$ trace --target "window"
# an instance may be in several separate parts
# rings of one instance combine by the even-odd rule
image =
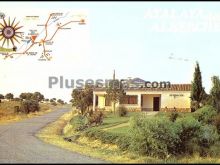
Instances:
[[[120,103],[123,104],[137,104],[137,95],[126,95],[122,100]]]
[[[105,106],[111,106],[111,102],[110,98],[106,97],[105,98]]]

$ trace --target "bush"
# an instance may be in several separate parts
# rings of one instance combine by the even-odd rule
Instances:
[[[177,143],[179,143],[179,138],[177,133],[179,130],[178,126],[174,124],[167,117],[163,117],[143,118],[145,117],[140,118],[134,117],[131,121],[131,131],[130,129],[131,137],[131,144],[129,147],[130,150],[138,153],[139,154],[151,156],[161,157],[162,158],[166,157],[170,154],[175,154],[176,146]]]
[[[98,139],[102,141],[100,142],[111,144],[115,144],[116,142],[116,138],[117,140],[118,136],[112,133],[104,131],[94,128],[93,129],[89,129],[84,132],[84,135],[91,138],[92,139]]]
[[[117,108],[118,114],[121,118],[122,117],[126,116],[128,112],[127,108],[124,106],[120,106]]]
[[[84,126],[86,125],[86,118],[85,117],[81,115],[76,115],[78,116],[73,117],[70,122],[73,127],[76,131],[80,131],[84,130]]]
[[[211,152],[210,148],[218,141],[219,137],[217,130],[214,126],[205,124],[205,126],[191,115],[179,118],[177,118],[175,122],[171,121],[165,114],[165,116],[155,117],[151,118],[137,117],[132,118],[130,125],[131,125],[130,134],[130,143],[128,149],[142,155],[152,156],[162,158],[164,158],[170,155],[178,155],[183,154],[190,155],[194,153],[198,153],[202,156],[207,155]]]
[[[129,147],[131,143],[131,139],[129,135],[127,136],[119,136],[117,140],[116,139],[116,143],[121,150],[127,150]]]
[[[191,116],[187,116],[182,118],[177,119],[176,124],[177,125],[179,125],[180,129],[180,131],[178,133],[179,139],[180,137],[180,142],[176,147],[176,149],[177,153],[181,154],[182,153],[192,153],[194,149],[192,148],[195,146],[194,144],[199,134],[200,129],[201,127],[201,123],[197,120]]]
[[[13,98],[12,101],[21,101],[21,99],[19,98]]]
[[[98,129],[96,129],[95,127],[91,129],[88,129],[84,132],[84,136],[86,136],[90,138],[91,139],[95,139],[93,140],[97,139],[101,140],[102,143],[111,144],[115,144],[120,148],[118,149],[124,150],[128,149],[128,148],[130,144],[130,137],[128,136],[123,136],[119,135],[116,133],[109,132]]]
[[[33,112],[41,110],[40,109],[38,101],[32,100],[24,100],[26,101],[22,101],[20,111],[19,109],[20,112],[28,114],[28,113]]]
[[[214,117],[213,123],[216,127],[219,134],[220,134],[220,114],[218,114],[218,115]]]
[[[206,156],[211,156],[213,155],[213,151],[216,151],[213,146],[215,146],[217,144],[219,137],[216,127],[211,125],[205,125],[201,126],[199,131],[198,136],[193,143],[191,143],[190,149],[191,153],[198,153],[199,155],[203,157]],[[215,154],[217,154],[216,152]]]
[[[211,124],[213,122],[214,118],[217,114],[217,112],[215,108],[209,105],[205,106],[199,109],[193,113],[193,116],[200,122],[207,124]]]
[[[191,101],[191,112],[195,112],[199,107],[199,103],[196,101]]]
[[[214,144],[215,144],[215,142],[219,139],[219,135],[218,135],[216,127],[211,125],[205,125],[201,127],[200,132],[198,138],[198,142],[201,147],[208,148]]]
[[[219,151],[220,145],[220,141],[216,142],[216,144],[211,146],[209,150],[209,155],[212,157],[220,157],[220,149]]]
[[[55,102],[51,102],[51,105],[56,106],[57,106],[57,103]]]
[[[212,125],[204,124],[203,124],[191,116],[186,116],[188,117],[181,118],[176,121],[176,125],[177,124],[181,126],[181,132],[179,132],[179,137],[181,141],[181,143],[176,146],[177,150],[177,151],[180,155],[182,153],[189,154],[198,153],[202,156],[207,156],[210,152],[209,148],[215,144],[218,140],[219,138],[216,127]]]
[[[103,122],[104,115],[102,111],[96,111],[92,113],[91,116],[88,117],[88,124],[91,125],[93,124],[98,125],[102,124]]]
[[[178,117],[180,116],[178,112],[171,112],[171,114],[170,112],[168,116],[170,120],[170,121],[175,122]]]

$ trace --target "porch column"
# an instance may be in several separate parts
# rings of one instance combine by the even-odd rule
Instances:
[[[93,94],[93,111],[95,111],[96,103],[96,96],[94,92]]]
[[[141,94],[138,94],[138,107],[141,108]]]

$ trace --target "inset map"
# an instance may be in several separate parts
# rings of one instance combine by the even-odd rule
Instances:
[[[65,13],[59,12],[55,12],[53,13],[49,13],[47,17],[43,18],[41,16],[33,15],[24,16],[22,20],[18,20],[15,16],[13,19],[5,14],[1,13],[0,16],[0,55],[3,55],[6,60],[8,57],[13,58],[16,56],[18,57],[24,55],[35,56],[39,55],[39,61],[48,61],[52,59],[53,52],[53,48],[52,46],[57,38],[56,39],[56,35],[62,31],[70,30],[75,22],[79,25],[85,25],[85,17],[81,15],[74,15],[69,12]]]

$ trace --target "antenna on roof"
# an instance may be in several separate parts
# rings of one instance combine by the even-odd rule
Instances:
[[[171,60],[185,61],[186,62],[190,61],[190,60],[186,58],[177,57],[176,58],[172,52],[168,58]]]

